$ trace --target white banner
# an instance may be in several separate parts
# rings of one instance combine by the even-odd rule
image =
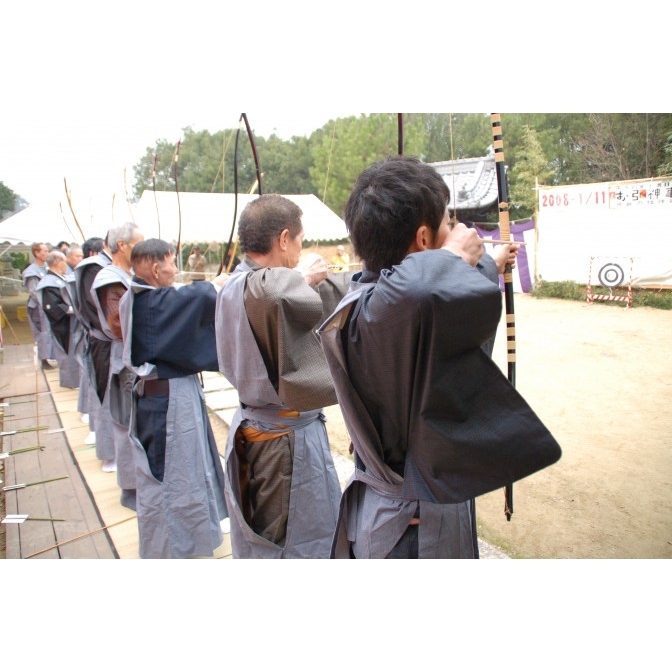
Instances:
[[[548,187],[539,187],[537,228],[538,232],[536,277],[548,281],[572,281],[583,284],[594,283],[601,270],[605,269],[600,277],[613,279],[607,270],[617,266],[624,269],[622,287],[631,282],[635,286],[672,287],[672,179],[656,179]]]

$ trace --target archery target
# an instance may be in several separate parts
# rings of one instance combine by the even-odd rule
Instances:
[[[607,263],[598,271],[598,279],[601,285],[607,287],[615,287],[624,283],[624,273],[622,269],[618,264],[612,263]]]

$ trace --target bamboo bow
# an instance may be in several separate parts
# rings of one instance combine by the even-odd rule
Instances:
[[[504,242],[511,241],[510,233],[508,187],[504,155],[500,113],[491,113],[493,143],[498,191],[500,239]],[[515,388],[515,373],[516,351],[514,301],[512,267],[507,263],[505,268],[504,279],[504,285],[506,317],[507,353],[508,380]],[[505,485],[505,517],[510,521],[513,511],[513,483]]]
[[[179,153],[181,145],[181,138],[177,143],[173,159],[174,167],[174,171],[175,191],[177,200],[178,212],[178,224],[177,253],[177,257],[179,264],[179,270],[182,271],[181,256],[181,244],[182,222],[182,215],[181,210],[179,188],[178,183]]]
[[[403,157],[404,153],[404,132],[403,117],[403,113],[397,113],[398,131],[398,155]]]
[[[152,181],[154,201],[157,216],[158,234],[158,238],[161,239],[161,229],[159,211],[157,199],[156,194],[156,169],[158,157],[155,151],[153,159],[152,172]]]
[[[234,149],[234,211],[232,224],[229,239],[222,255],[218,275],[224,270],[226,259],[230,252],[235,230],[236,224],[238,204],[238,175],[237,171],[238,161],[238,154],[239,136],[243,121],[244,122],[251,147],[255,164],[258,191],[259,195],[263,195],[261,179],[262,174],[253,135],[248,121],[246,113],[241,113],[239,121],[239,126],[237,130]],[[229,269],[233,260],[233,254],[229,260]]]
[[[71,199],[71,196],[67,186],[67,180],[64,176],[64,186],[68,204],[72,215],[78,230],[82,238],[82,242],[86,240],[86,237],[79,223],[75,214]]]

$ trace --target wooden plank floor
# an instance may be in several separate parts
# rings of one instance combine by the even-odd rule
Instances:
[[[135,512],[122,506],[115,473],[103,473],[93,447],[83,443],[90,429],[82,423],[77,408],[78,390],[60,388],[58,370],[44,371],[35,364],[33,346],[7,344],[0,355],[0,401],[4,403],[2,425],[3,432],[21,429],[30,430],[2,437],[1,453],[11,453],[5,460],[5,486],[34,483],[40,484],[5,492],[6,514],[28,514],[29,520],[20,524],[5,524],[7,559],[34,558],[139,559],[137,521]],[[232,557],[227,534],[223,543],[215,552],[214,557],[220,559]],[[63,519],[42,522],[36,518]]]
[[[2,452],[10,455],[4,459],[6,487],[25,483],[27,487],[5,492],[6,514],[28,514],[28,520],[20,524],[5,524],[7,559],[29,558],[115,558],[119,556],[106,533],[89,534],[104,525],[94,500],[72,454],[52,392],[43,371],[35,365],[33,346],[18,345],[4,347],[0,372],[0,397],[3,402],[3,432],[29,430],[3,437]],[[60,519],[53,521],[42,521],[37,518]],[[80,536],[80,541],[63,543]]]

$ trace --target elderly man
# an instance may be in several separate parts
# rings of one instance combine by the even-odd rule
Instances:
[[[36,288],[39,282],[46,274],[48,270],[46,259],[49,252],[47,245],[43,243],[32,243],[31,252],[34,258],[34,262],[24,269],[22,275],[23,283],[29,293],[29,297],[27,305],[27,312],[30,329],[38,348],[38,357],[41,361],[42,368],[46,370],[53,368],[49,361],[53,356],[53,348],[51,332],[46,315],[41,309],[36,292]]]
[[[68,267],[70,273],[73,273],[75,268],[83,258],[84,254],[81,246],[73,245],[64,252],[66,259]]]
[[[217,299],[217,339],[220,370],[237,389],[240,402],[230,428],[226,452],[226,497],[231,519],[232,550],[235,558],[328,558],[335,527],[341,491],[330,450],[322,407],[336,403],[335,393],[315,329],[319,326],[324,307],[315,286],[327,277],[327,265],[320,256],[305,275],[295,270],[301,256],[303,233],[300,207],[280,195],[263,195],[246,205],[239,222],[239,243],[246,255]]]
[[[59,383],[61,387],[72,388],[79,388],[80,368],[76,353],[77,345],[82,336],[82,330],[73,308],[74,301],[71,283],[66,279],[67,263],[64,254],[56,249],[47,254],[46,261],[49,270],[36,286],[36,293],[40,304],[48,320],[53,338],[54,354],[59,366]]]
[[[178,287],[174,286],[177,271],[174,248],[168,243],[157,239],[149,239],[134,246],[131,258],[135,277],[120,303],[125,362],[140,378],[134,389],[130,426],[130,435],[135,448],[137,471],[136,487],[140,551],[141,558],[184,558],[211,555],[223,541],[222,528],[226,529],[227,512],[223,494],[224,476],[220,457],[209,420],[203,391],[198,374],[203,370],[216,371],[218,367],[214,323],[216,296],[229,276],[222,274],[210,282],[200,282]]]
[[[134,451],[128,435],[128,430],[134,373],[123,364],[123,343],[119,312],[119,302],[128,289],[132,278],[131,263],[131,254],[136,244],[143,240],[144,236],[137,225],[129,222],[110,229],[107,238],[112,262],[98,272],[91,286],[91,296],[96,306],[101,329],[111,342],[108,384],[105,399],[105,405],[109,406],[115,445],[115,462],[117,470],[117,481],[122,491],[121,498],[122,505],[135,510],[135,483],[136,479]]]

